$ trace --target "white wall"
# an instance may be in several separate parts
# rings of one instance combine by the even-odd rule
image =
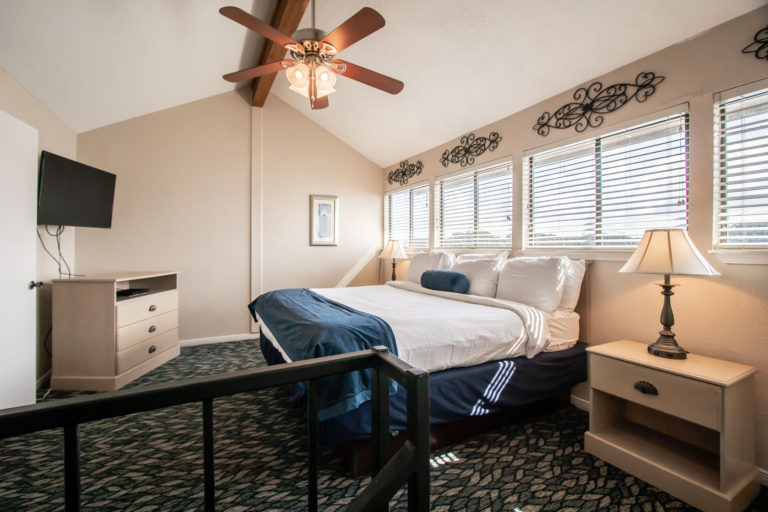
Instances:
[[[78,229],[76,240],[77,273],[96,273],[127,270],[180,270],[180,339],[186,340],[252,333],[247,305],[252,299],[252,291],[289,287],[335,286],[381,239],[381,169],[277,98],[270,97],[263,109],[252,108],[238,92],[230,92],[101,128],[78,135],[78,160],[117,174],[113,225],[111,230]],[[337,247],[309,247],[309,193],[339,195],[341,244]],[[352,283],[375,283],[378,260],[365,267]],[[252,255],[251,224],[263,226],[256,236]],[[252,201],[253,172],[261,188]]]
[[[79,134],[77,160],[117,174],[112,228],[108,230],[79,229],[76,238],[77,272],[84,274],[134,270],[179,270],[180,340],[245,333],[249,330],[246,305],[249,298],[250,108],[237,93],[231,92]]]
[[[382,233],[380,228],[382,221],[380,168],[275,96],[270,94],[263,109],[254,108],[254,122],[262,124],[260,140],[254,139],[254,160],[261,159],[261,193],[259,198],[254,197],[255,218],[261,217],[262,248],[261,277],[255,272],[256,287],[264,291],[288,287],[333,287],[343,280],[352,278],[351,285],[376,284],[379,265],[378,252],[381,248]],[[339,246],[309,246],[309,198],[311,194],[339,196]]]

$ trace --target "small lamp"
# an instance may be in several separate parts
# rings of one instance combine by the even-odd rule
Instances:
[[[398,240],[389,240],[379,257],[381,259],[392,259],[392,281],[396,280],[396,259],[407,259],[407,255],[401,246]]]
[[[671,290],[675,285],[670,284],[670,274],[683,275],[720,275],[702,256],[691,241],[686,231],[682,229],[656,229],[645,231],[638,247],[619,272],[664,274],[664,282],[661,286],[664,303],[660,320],[663,328],[657,341],[648,347],[648,352],[656,356],[675,359],[686,359],[687,351],[678,345],[675,339],[675,334],[671,331],[674,321],[670,297],[675,293]]]

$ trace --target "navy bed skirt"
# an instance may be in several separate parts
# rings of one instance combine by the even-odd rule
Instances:
[[[587,379],[586,345],[578,342],[574,347],[562,351],[541,353],[533,358],[522,357],[490,362],[474,366],[449,369],[430,373],[430,423],[435,424],[449,423],[472,416],[480,416],[561,396],[573,386]],[[370,402],[365,402],[359,408],[319,423],[319,441],[327,445],[334,445],[369,437],[371,430]],[[391,431],[406,430],[406,395],[403,387],[398,385],[398,391],[390,396],[390,421]],[[260,339],[260,348],[269,365],[285,363],[281,354],[262,333]],[[286,389],[295,405],[304,406],[303,393],[295,385]]]

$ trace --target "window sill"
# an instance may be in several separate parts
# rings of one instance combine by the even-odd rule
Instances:
[[[634,251],[634,248],[618,249],[582,248],[527,248],[522,251],[522,256],[567,256],[572,259],[581,259],[593,261],[607,261],[626,262]]]
[[[713,255],[723,262],[729,264],[740,264],[763,265],[768,265],[768,249],[717,249],[713,250],[709,250],[708,253]]]

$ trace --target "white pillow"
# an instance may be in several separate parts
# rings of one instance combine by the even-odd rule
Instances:
[[[568,268],[565,278],[562,296],[558,310],[560,310],[572,312],[575,308],[579,298],[583,279],[585,275],[586,268],[586,264],[584,260],[572,260],[564,256],[563,259],[567,264]]]
[[[456,259],[456,263],[460,263],[466,261],[472,261],[480,259],[495,259],[501,261],[505,260],[508,255],[508,251],[501,251],[496,254],[478,253],[466,253],[458,255]]]
[[[560,303],[562,296],[566,270],[566,266],[561,257],[526,258],[525,257],[508,259],[500,269],[496,297],[501,299],[514,301],[531,306],[546,312],[553,312]]]
[[[421,274],[427,270],[450,270],[453,266],[455,262],[455,255],[449,251],[436,250],[428,252],[420,252],[412,256],[405,278],[407,280],[420,284]]]
[[[461,261],[461,256],[451,270],[465,274],[469,281],[469,294],[490,297],[495,297],[496,293],[500,262],[497,258],[473,259]]]

